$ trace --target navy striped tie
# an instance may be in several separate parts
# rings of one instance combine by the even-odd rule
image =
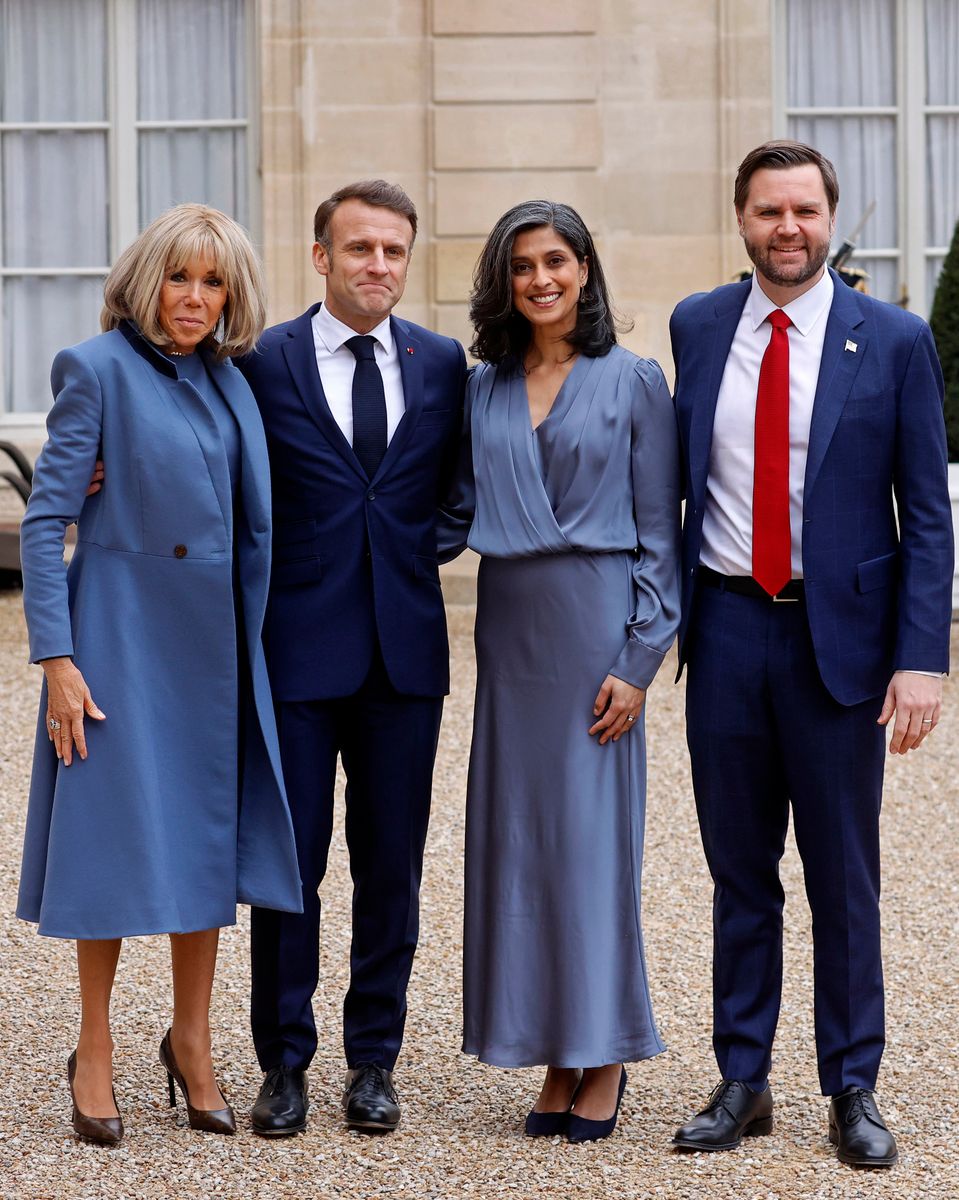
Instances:
[[[353,449],[369,479],[373,478],[385,454],[387,446],[387,416],[383,379],[374,357],[375,340],[372,336],[360,335],[348,339],[345,343],[356,359],[352,384],[353,434]]]

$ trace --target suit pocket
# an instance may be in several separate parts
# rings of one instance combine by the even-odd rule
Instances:
[[[422,425],[446,423],[450,422],[457,414],[457,410],[451,409],[436,409],[432,410],[423,410],[420,414],[418,424]]]
[[[857,567],[857,589],[862,594],[884,587],[892,586],[898,580],[898,551],[859,563]]]
[[[322,559],[314,555],[293,559],[274,559],[272,566],[270,582],[272,587],[287,587],[315,583],[322,577],[323,564]]]

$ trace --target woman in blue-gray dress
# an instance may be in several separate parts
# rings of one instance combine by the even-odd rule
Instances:
[[[22,530],[22,566],[31,658],[44,672],[17,913],[45,935],[76,940],[82,1015],[79,1039],[68,1065],[75,1132],[90,1141],[115,1145],[124,1131],[112,1090],[111,993],[123,936],[170,933],[173,965],[174,1021],[159,1050],[174,1103],[174,1081],[184,1094],[191,1128],[232,1134],[235,1117],[216,1085],[211,1060],[209,1009],[220,927],[235,923],[237,901],[299,912],[301,899],[292,825],[280,773],[277,739],[260,635],[267,593],[270,552],[269,472],[264,433],[251,391],[226,356],[251,350],[265,320],[259,266],[246,233],[224,214],[200,205],[181,205],[158,217],[120,257],[106,281],[101,335],[58,354],[51,373],[55,399]],[[63,562],[64,531],[77,521],[77,545],[68,571]],[[103,461],[104,487],[88,495],[97,460]]]
[[[676,427],[669,393],[659,366],[620,348],[600,261],[582,218],[562,203],[526,202],[505,213],[489,236],[476,270],[470,313],[477,331],[472,351],[481,361],[468,382],[467,429],[459,478],[440,528],[440,554],[449,558],[464,541],[481,555],[476,624],[477,686],[467,805],[464,965],[464,1050],[495,1066],[548,1065],[545,1083],[525,1126],[531,1136],[564,1133],[570,1141],[594,1140],[612,1133],[626,1080],[624,1062],[652,1057],[663,1049],[651,1012],[640,921],[645,797],[644,701],[677,627],[680,493]]]

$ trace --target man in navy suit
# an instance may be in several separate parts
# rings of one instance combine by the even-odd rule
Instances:
[[[808,145],[782,140],[757,147],[741,164],[734,189],[739,230],[756,270],[751,280],[687,298],[674,310],[671,325],[686,493],[680,662],[687,667],[687,734],[703,845],[714,882],[714,1046],[722,1078],[703,1110],[677,1131],[673,1144],[692,1150],[731,1150],[747,1135],[771,1131],[773,1106],[768,1080],[781,991],[783,893],[778,873],[791,805],[812,915],[817,1053],[822,1094],[830,1096],[829,1135],[842,1161],[866,1166],[891,1166],[898,1153],[873,1096],[884,1040],[884,1006],[880,943],[879,819],[886,725],[892,721],[891,754],[919,748],[940,718],[942,673],[948,669],[953,553],[940,370],[930,330],[920,318],[851,290],[825,267],[839,193],[833,164]]]
[[[289,920],[269,909],[252,910],[252,1029],[265,1079],[251,1117],[256,1132],[276,1136],[295,1133],[307,1123],[307,1069],[318,1044],[311,1003],[318,982],[320,897],[332,832],[336,761],[341,757],[347,779],[346,830],[354,888],[350,986],[344,1002],[344,1041],[348,1069],[343,1103],[348,1126],[377,1131],[394,1129],[401,1115],[391,1075],[404,1031],[407,987],[418,935],[418,897],[441,710],[449,679],[446,621],[436,557],[435,514],[453,468],[462,416],[466,356],[458,343],[390,315],[403,294],[416,228],[416,210],[402,188],[378,180],[341,188],[316,210],[313,264],[326,281],[326,298],[299,317],[266,331],[257,350],[240,364],[258,401],[267,434],[272,476],[274,537],[271,588],[264,637],[277,717],[283,769],[294,823],[305,911]]]

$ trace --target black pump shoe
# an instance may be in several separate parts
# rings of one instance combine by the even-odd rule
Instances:
[[[615,1109],[613,1115],[605,1120],[594,1120],[583,1118],[571,1111],[568,1117],[567,1132],[567,1141],[572,1144],[600,1140],[610,1136],[616,1127],[620,1105],[625,1089],[627,1078],[625,1067],[621,1067],[621,1073]]]
[[[525,1122],[525,1135],[531,1137],[549,1137],[563,1134],[567,1132],[570,1113],[574,1104],[582,1082],[581,1077],[571,1096],[566,1110],[541,1112],[534,1109],[527,1114]]]
[[[863,1167],[889,1167],[897,1162],[898,1154],[895,1138],[885,1125],[871,1090],[859,1087],[852,1087],[832,1098],[829,1111],[829,1140],[837,1149],[837,1158],[843,1163]]]

